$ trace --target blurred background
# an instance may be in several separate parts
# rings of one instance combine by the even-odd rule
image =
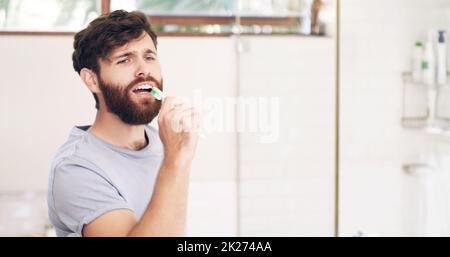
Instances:
[[[187,231],[188,236],[450,236],[450,92],[446,67],[441,66],[450,60],[445,50],[448,35],[440,31],[450,31],[450,0],[99,0],[0,0],[0,180],[0,236],[55,236],[47,217],[46,192],[51,160],[73,126],[91,124],[95,116],[94,99],[72,67],[73,36],[99,15],[118,9],[145,11],[158,34],[158,48],[167,94],[199,99],[211,125],[206,132],[207,138],[200,140],[196,158],[192,168]],[[241,127],[250,120],[255,122],[253,127]],[[247,116],[245,105],[255,109]]]

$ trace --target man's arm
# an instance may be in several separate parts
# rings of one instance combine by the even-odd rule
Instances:
[[[161,165],[152,197],[141,219],[138,221],[133,212],[127,209],[120,209],[108,212],[102,215],[90,223],[84,226],[83,231],[83,236],[182,236],[184,231],[186,220],[189,177],[190,166],[194,155],[197,142],[197,135],[195,131],[199,123],[198,113],[182,103],[178,108],[172,108],[176,100],[168,97],[163,103],[161,109],[158,120],[160,136],[164,146],[164,159]]]

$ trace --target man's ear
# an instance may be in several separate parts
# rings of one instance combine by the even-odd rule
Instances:
[[[88,88],[92,93],[97,93],[97,94],[101,92],[97,75],[91,70],[86,68],[84,68],[80,70],[80,76],[83,81]]]

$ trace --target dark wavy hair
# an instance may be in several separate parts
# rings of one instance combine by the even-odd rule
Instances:
[[[137,11],[128,12],[123,10],[118,10],[106,15],[103,15],[90,22],[87,28],[83,29],[74,36],[74,51],[72,55],[73,65],[76,72],[80,73],[81,69],[87,68],[99,75],[100,73],[99,58],[106,58],[111,51],[126,44],[128,42],[139,37],[145,31],[151,38],[156,48],[157,46],[157,34],[153,31],[149,21],[144,13]],[[99,109],[99,104],[97,95],[93,93],[96,103],[96,108]]]

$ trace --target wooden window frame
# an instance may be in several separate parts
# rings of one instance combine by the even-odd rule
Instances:
[[[292,26],[298,24],[300,16],[278,17],[268,17],[246,16],[241,17],[231,16],[181,15],[149,15],[150,23],[157,25],[169,24],[182,25],[205,25],[216,24],[223,25],[228,24],[253,25]],[[0,35],[19,35],[42,36],[73,36],[77,32],[51,31],[0,31]],[[158,36],[175,37],[193,37],[225,37],[233,35],[235,33],[217,33],[187,32],[158,32]],[[106,14],[110,12],[111,0],[101,0],[101,14]],[[248,33],[242,33],[242,35],[263,35],[267,36],[274,35],[302,35],[297,33],[264,33],[260,34]]]

